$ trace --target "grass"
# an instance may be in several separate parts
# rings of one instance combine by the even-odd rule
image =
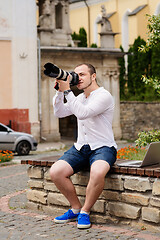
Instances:
[[[0,150],[0,163],[8,162],[12,160],[13,158],[13,152],[11,151],[7,151],[9,150],[4,151]]]
[[[140,147],[134,147],[129,145],[128,147],[125,147],[118,150],[117,155],[117,159],[135,160],[143,160],[144,157],[146,153],[147,149],[143,147],[139,148]]]

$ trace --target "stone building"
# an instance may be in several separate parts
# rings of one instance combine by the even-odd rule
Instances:
[[[51,1],[45,0],[42,5],[40,0],[39,3],[39,7],[41,10],[39,26],[38,31],[41,44],[40,48],[41,52],[41,68],[42,72],[41,93],[42,117],[41,136],[48,141],[56,141],[60,140],[60,136],[67,136],[72,138],[76,136],[76,120],[73,116],[63,119],[56,119],[53,114],[52,99],[55,93],[54,84],[52,79],[47,77],[43,74],[43,67],[46,62],[51,62],[55,64],[66,71],[72,71],[78,63],[87,62],[92,64],[96,67],[98,80],[99,84],[109,90],[113,96],[115,101],[115,113],[113,123],[113,128],[116,140],[121,138],[120,115],[119,85],[119,73],[118,58],[123,55],[120,50],[114,48],[114,37],[115,33],[112,31],[110,23],[107,17],[105,8],[102,5],[102,15],[100,19],[101,25],[101,40],[102,48],[88,48],[66,47],[73,44],[70,40],[69,36],[70,32],[68,9],[68,5],[69,1],[63,1],[53,0]],[[56,14],[55,9],[62,9],[56,13],[60,13],[60,19]],[[75,86],[73,90],[75,94],[79,93]],[[64,25],[63,19],[68,23]],[[46,23],[45,26],[42,24]]]

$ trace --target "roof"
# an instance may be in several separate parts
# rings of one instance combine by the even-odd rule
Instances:
[[[129,14],[127,15],[131,16],[135,15],[147,6],[147,4],[145,4],[140,6],[139,6],[135,9]]]

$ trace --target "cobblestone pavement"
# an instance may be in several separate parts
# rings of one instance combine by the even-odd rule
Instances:
[[[87,240],[91,239],[96,240],[151,240],[160,240],[160,233],[152,232],[145,230],[137,229],[129,227],[116,225],[111,224],[111,225],[106,224],[104,225],[97,225],[93,224],[91,228],[87,230],[80,230],[76,228],[76,223],[62,224],[54,224],[51,216],[45,215],[44,213],[38,212],[31,210],[25,208],[27,200],[26,198],[27,180],[28,182],[27,171],[28,165],[15,164],[14,165],[2,166],[0,168],[0,240],[40,240],[44,239],[49,240],[71,240],[69,239],[78,240]],[[39,157],[43,155],[53,155],[62,154],[61,150],[60,152],[52,152],[42,153],[39,155],[30,155],[29,158],[35,158]],[[20,161],[20,157],[15,157],[15,160]]]

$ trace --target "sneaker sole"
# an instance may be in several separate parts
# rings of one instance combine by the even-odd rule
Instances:
[[[91,224],[85,225],[77,224],[77,228],[82,229],[86,229],[91,227]]]
[[[77,219],[77,217],[72,219],[62,220],[54,219],[54,222],[57,223],[65,223],[73,221],[76,221]]]

